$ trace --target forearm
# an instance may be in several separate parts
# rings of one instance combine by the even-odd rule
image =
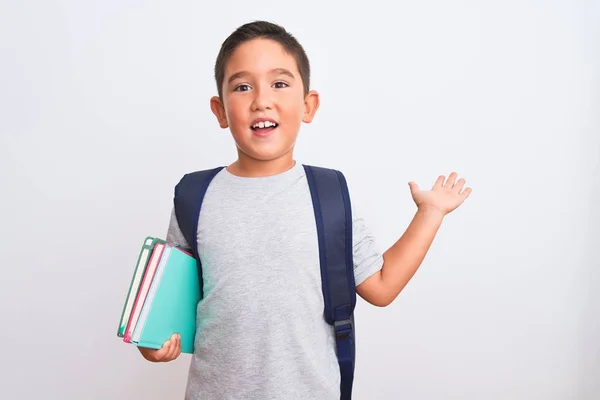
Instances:
[[[434,239],[443,220],[443,213],[436,209],[432,208],[424,208],[418,210],[404,234],[400,237],[396,243],[385,252],[383,256],[384,262],[381,272],[381,283],[387,298],[387,302],[393,301],[413,276],[423,261]]]

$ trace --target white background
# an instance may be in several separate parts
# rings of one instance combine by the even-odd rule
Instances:
[[[400,236],[416,211],[406,183],[411,179],[428,188],[438,175],[456,170],[474,190],[465,204],[447,217],[423,265],[402,294],[388,307],[380,310],[360,301],[357,312],[358,346],[355,399],[467,400],[600,399],[600,228],[600,7],[598,1],[408,2],[331,2],[221,1],[210,4],[197,1],[2,1],[0,5],[0,263],[2,274],[0,285],[0,397],[4,399],[182,399],[190,356],[165,364],[151,364],[116,336],[116,327],[139,247],[145,235],[165,236],[175,183],[185,172],[233,162],[236,150],[227,130],[220,130],[209,108],[209,98],[216,93],[212,69],[220,44],[238,25],[259,18],[283,24],[305,46],[313,67],[313,89],[320,91],[322,104],[313,124],[303,126],[295,155],[298,161],[342,169],[384,249]]]

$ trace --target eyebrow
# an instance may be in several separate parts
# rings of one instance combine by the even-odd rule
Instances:
[[[295,79],[295,76],[288,70],[284,68],[276,68],[269,71],[270,74],[281,75],[286,75],[292,78],[293,79]],[[228,82],[229,84],[235,80],[251,74],[247,71],[240,71],[233,74],[229,77]]]

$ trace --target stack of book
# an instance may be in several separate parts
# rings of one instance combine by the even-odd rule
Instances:
[[[117,334],[124,342],[147,348],[159,349],[175,332],[181,335],[182,353],[193,353],[196,327],[196,308],[200,299],[197,263],[193,255],[158,238],[147,236],[140,250],[123,308]]]

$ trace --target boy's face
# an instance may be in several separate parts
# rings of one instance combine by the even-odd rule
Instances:
[[[238,46],[226,65],[222,90],[222,100],[217,95],[211,99],[211,108],[222,128],[229,128],[237,145],[239,156],[253,160],[266,161],[276,160],[291,154],[302,122],[308,123],[312,121],[319,104],[318,94],[312,91],[305,96],[302,81],[294,57],[287,53],[279,43],[266,39],[256,39]]]

